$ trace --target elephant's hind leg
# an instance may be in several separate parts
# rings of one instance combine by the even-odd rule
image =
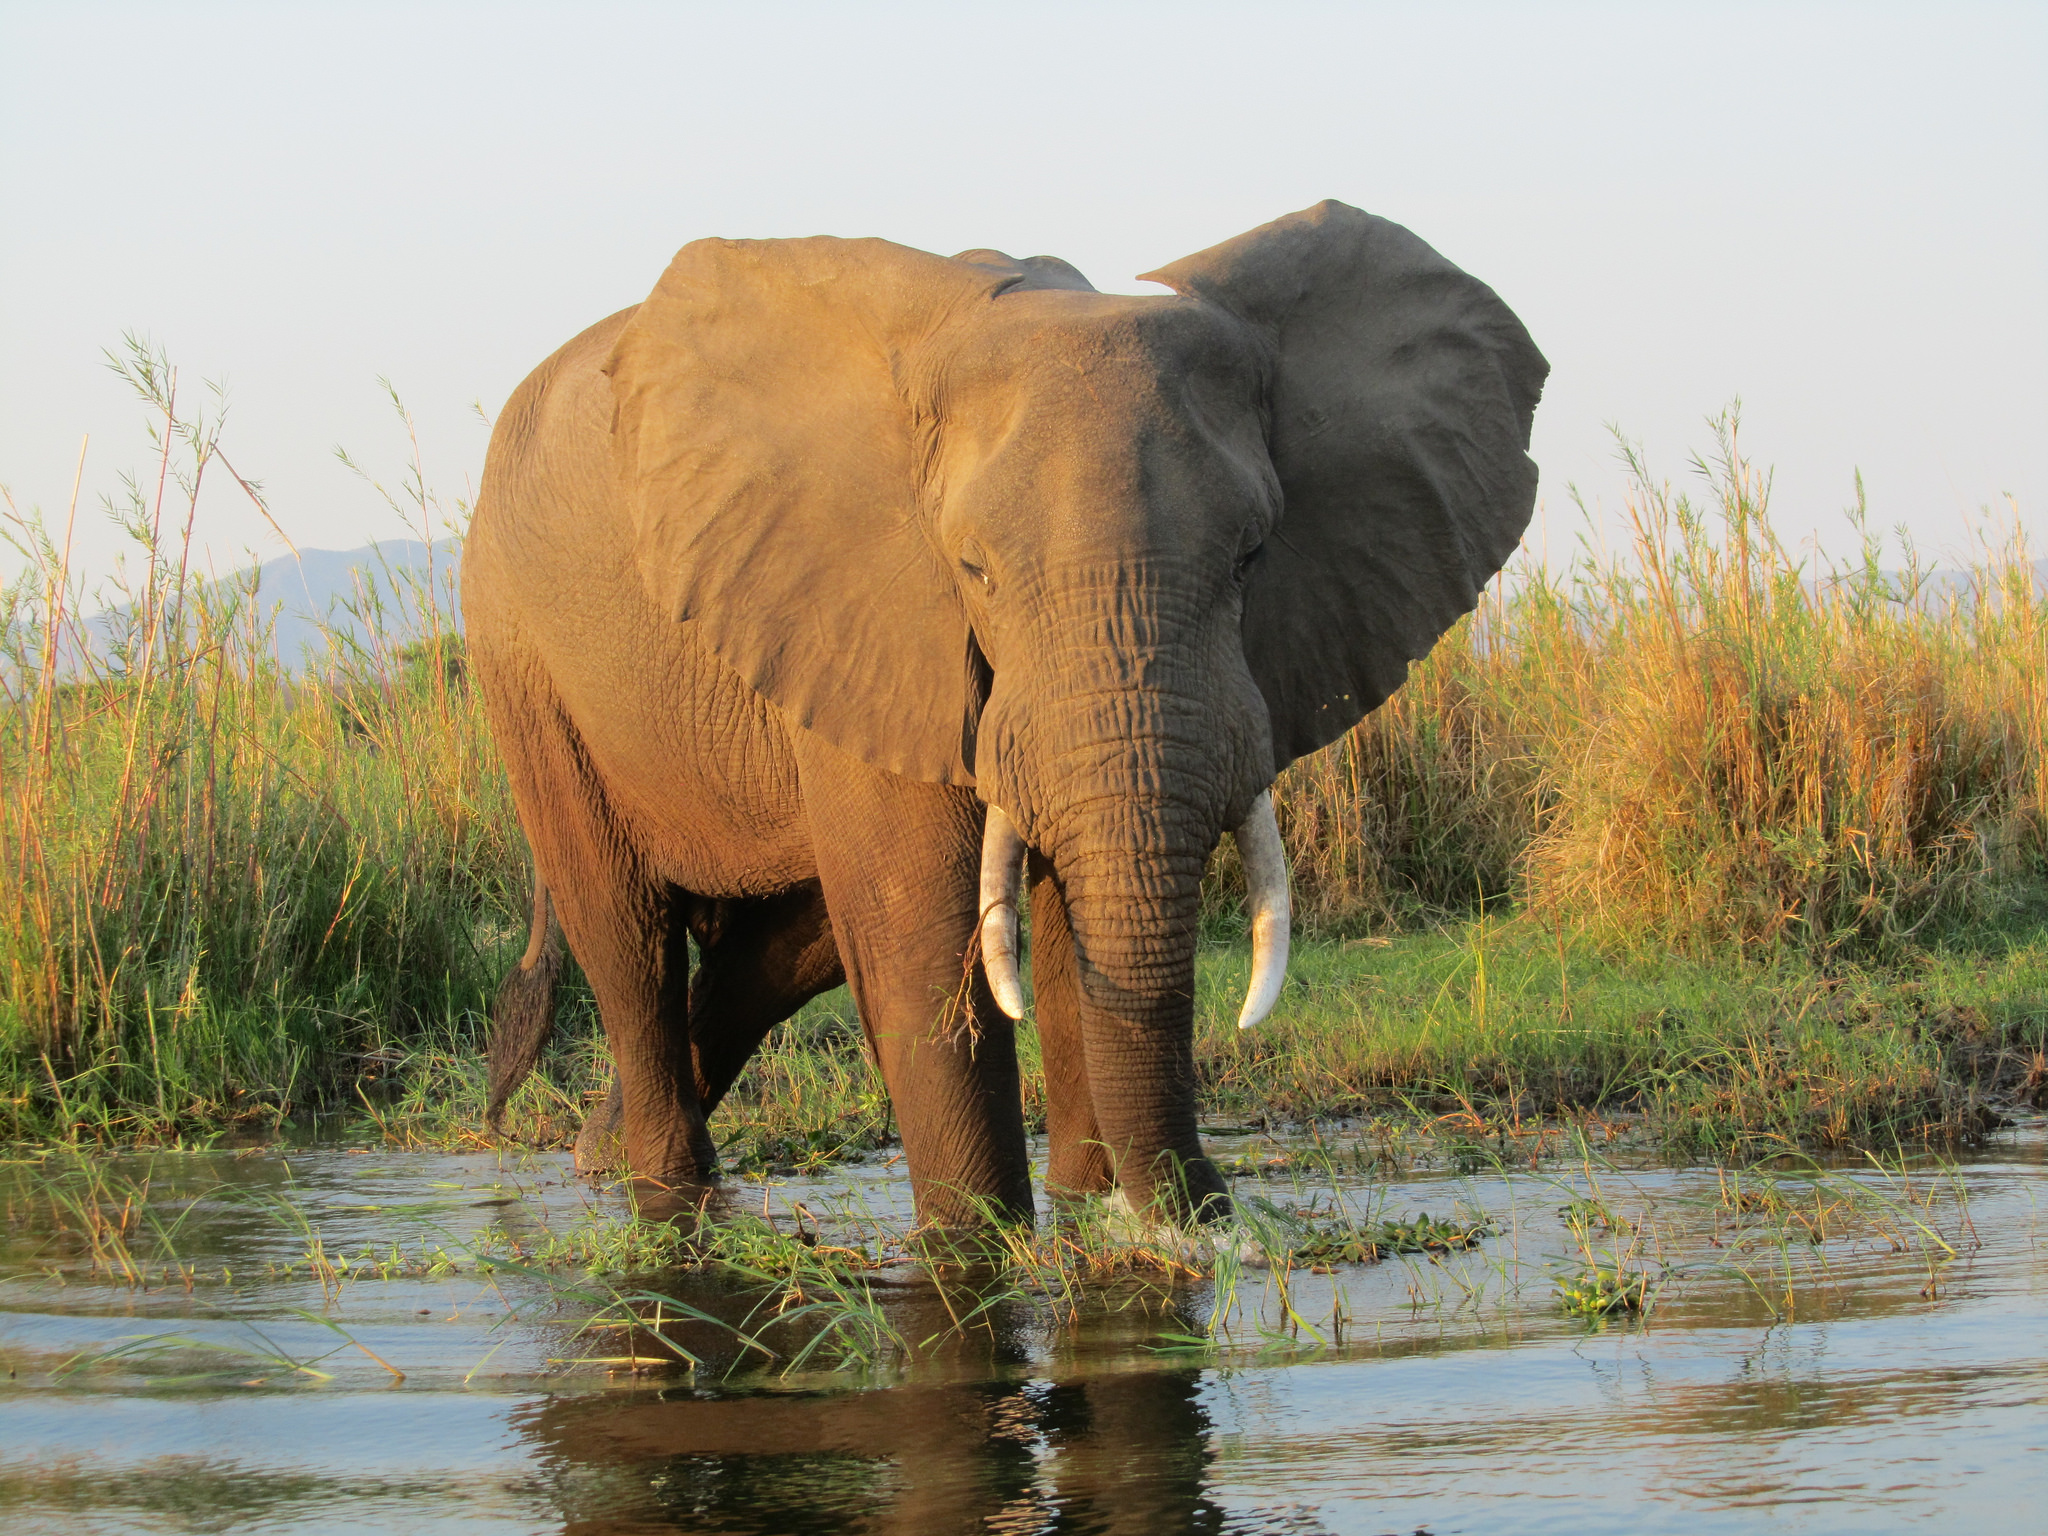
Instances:
[[[814,882],[771,897],[742,900],[684,900],[677,903],[674,921],[685,922],[698,947],[689,990],[688,1021],[698,1101],[708,1119],[770,1031],[812,998],[842,983],[844,975],[822,894]],[[619,1170],[624,1164],[622,1081],[615,1073],[611,1092],[588,1116],[576,1144],[576,1167],[585,1174]]]
[[[615,1071],[607,1097],[587,1112],[574,1145],[574,1165],[578,1173],[587,1176],[611,1175],[623,1172],[627,1165],[624,1140],[624,1103],[622,1082]]]
[[[625,1168],[635,1175],[666,1183],[700,1181],[715,1174],[715,1154],[690,1064],[688,1010],[689,956],[684,927],[672,917],[681,894],[637,869],[592,868],[585,860],[586,879],[571,886],[573,898],[556,897],[566,933],[594,992],[613,1059],[620,1100]],[[600,1159],[603,1149],[593,1147],[587,1155]]]
[[[696,1182],[713,1174],[715,1158],[690,1063],[687,1000],[689,977],[687,930],[677,914],[686,897],[645,865],[565,711],[538,664],[494,653],[485,673],[494,734],[504,752],[519,814],[567,939],[595,994],[619,1083],[625,1163],[632,1173],[664,1184]]]
[[[715,1109],[770,1030],[812,998],[842,983],[845,974],[820,886],[812,882],[770,897],[718,902],[692,926],[699,941],[699,959],[690,990],[689,1011],[696,1091],[707,1115]]]

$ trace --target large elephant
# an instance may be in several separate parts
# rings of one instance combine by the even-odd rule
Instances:
[[[520,386],[497,422],[466,553],[463,600],[472,654],[538,872],[532,945],[500,997],[493,1046],[493,1118],[545,1039],[553,970],[549,906],[594,988],[622,1089],[624,1158],[659,1182],[708,1177],[715,1159],[705,1120],[768,1030],[815,994],[846,979],[895,1108],[922,1222],[949,1226],[1032,1209],[1011,1019],[1023,1011],[1014,933],[1020,883],[1029,874],[1035,1008],[1048,1078],[1049,1187],[1123,1195],[1173,1219],[1223,1208],[1222,1184],[1197,1138],[1192,1013],[1199,881],[1222,831],[1237,828],[1252,876],[1256,945],[1247,1023],[1272,1006],[1286,961],[1286,873],[1267,789],[1280,767],[1336,738],[1394,690],[1515,549],[1534,504],[1528,433],[1547,365],[1507,306],[1405,229],[1332,200],[1150,273],[1172,295],[1102,295],[1066,262],[976,250],[948,259],[873,239],[699,240],[680,250],[648,299],[575,337]]]

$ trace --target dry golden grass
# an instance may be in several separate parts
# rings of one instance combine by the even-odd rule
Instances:
[[[1562,575],[1525,570],[1446,637],[1395,698],[1331,748],[1288,769],[1276,795],[1296,870],[1299,911],[1310,927],[1350,929],[1505,895],[1572,927],[1692,953],[1793,943],[1822,953],[1896,951],[1933,919],[1982,919],[2048,868],[2048,612],[2017,528],[1984,555],[1965,588],[1930,593],[1919,570],[1885,576],[1872,547],[1861,566],[1817,571],[1790,558],[1769,526],[1765,480],[1742,459],[1733,416],[1717,421],[1718,454],[1697,465],[1706,505],[1657,481],[1631,457],[1633,548],[1623,557],[1583,559]]]
[[[120,364],[156,416],[154,457],[118,513],[136,539],[128,587],[88,603],[69,566],[69,541],[18,515],[13,536],[30,563],[0,604],[0,1139],[53,1132],[118,1140],[167,1135],[389,1090],[418,1117],[421,1095],[468,1103],[487,998],[525,938],[528,871],[502,771],[463,667],[446,586],[408,587],[394,612],[364,611],[309,675],[285,672],[270,654],[263,593],[195,579],[188,558],[202,481],[254,491],[220,455],[216,418],[183,415],[164,359],[136,348]],[[1705,503],[1674,494],[1634,463],[1634,549],[1557,572],[1521,569],[1446,637],[1395,698],[1331,748],[1288,769],[1275,790],[1305,931],[1337,937],[1511,902],[1556,943],[1560,1026],[1572,1017],[1563,957],[1636,951],[1889,963],[1947,925],[1996,924],[2048,870],[2048,624],[2018,535],[1986,552],[1959,601],[1892,589],[1872,558],[1845,572],[1798,568],[1771,534],[1763,488],[1724,418],[1716,457],[1699,466]],[[846,1061],[813,1124],[794,1121],[802,1095],[768,1083],[773,1056],[758,1076],[763,1159],[814,1154],[880,1122],[871,1085]],[[1210,880],[1210,937],[1229,937],[1239,874],[1227,842]],[[1555,1076],[1586,1067],[1551,1062],[1545,1034],[1514,1030],[1496,1044]],[[571,990],[568,1060],[589,1063],[589,1001]],[[414,467],[396,499],[429,526],[440,511]],[[1344,1091],[1389,1081],[1384,1061],[1331,1069]],[[81,611],[111,601],[122,618],[88,645]],[[1600,1102],[1601,1069],[1558,1101]],[[1444,1063],[1417,1055],[1415,1072],[1437,1081]],[[1484,969],[1469,1011],[1485,1022]]]

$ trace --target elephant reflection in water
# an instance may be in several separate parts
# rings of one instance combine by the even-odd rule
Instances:
[[[1197,1397],[1198,1371],[1119,1370],[1160,1327],[1192,1328],[1187,1319],[1137,1307],[1088,1319],[1085,1366],[1066,1343],[1047,1361],[1032,1345],[1044,1317],[1014,1297],[985,1305],[956,1279],[945,1294],[929,1283],[875,1286],[893,1328],[904,1338],[935,1340],[903,1385],[880,1390],[782,1390],[779,1382],[725,1395],[706,1390],[730,1365],[747,1363],[733,1334],[715,1329],[667,1325],[704,1363],[687,1385],[553,1398],[513,1420],[552,1474],[568,1531],[716,1530],[794,1536],[809,1532],[1028,1532],[1051,1528],[1139,1532],[1220,1530],[1221,1516],[1202,1494],[1211,1424]],[[708,1312],[738,1323],[753,1304],[736,1292],[689,1296]],[[769,1330],[768,1339],[784,1349],[800,1342]],[[964,1333],[953,1320],[970,1314],[979,1320]]]
[[[876,1391],[762,1393],[721,1399],[692,1392],[605,1394],[550,1400],[520,1425],[559,1471],[567,1531],[707,1529],[780,1533],[874,1531],[940,1536],[955,1532],[1032,1532],[1050,1528],[1139,1533],[1221,1530],[1223,1514],[1202,1494],[1210,1423],[1196,1396],[1198,1371],[1109,1372],[1071,1379],[922,1383]]]

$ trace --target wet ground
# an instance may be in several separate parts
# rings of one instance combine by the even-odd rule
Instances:
[[[2037,1121],[1958,1161],[1716,1173],[1555,1154],[1534,1168],[1389,1169],[1365,1141],[1215,1140],[1266,1238],[1342,1205],[1382,1255],[1361,1266],[1333,1247],[1273,1264],[1243,1235],[1215,1277],[1063,1283],[1046,1275],[961,1274],[941,1288],[905,1259],[797,1294],[723,1273],[588,1277],[570,1258],[619,1253],[621,1200],[577,1183],[561,1158],[405,1152],[335,1145],[0,1164],[0,1530],[41,1531],[810,1531],[1699,1532],[2035,1529],[2048,1502],[2048,1133]],[[820,1245],[881,1253],[909,1216],[900,1166],[880,1160],[811,1177],[735,1184],[732,1202]],[[1399,1251],[1402,1232],[1485,1232],[1470,1249]],[[652,1327],[586,1326],[629,1306]]]

